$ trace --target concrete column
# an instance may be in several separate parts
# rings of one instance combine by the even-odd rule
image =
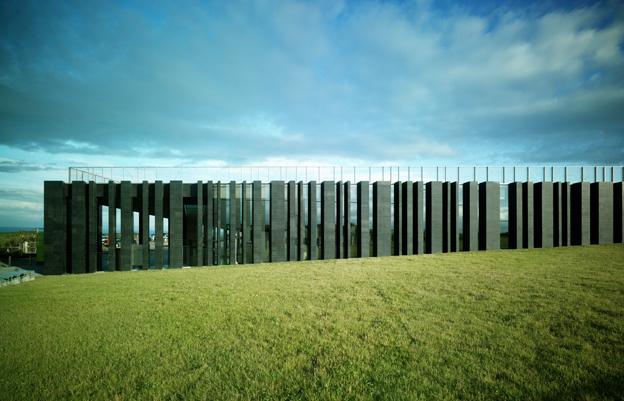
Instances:
[[[203,185],[203,198],[205,203],[204,218],[204,239],[205,243],[204,258],[204,265],[211,266],[214,264],[214,190],[213,181],[209,181]]]
[[[534,184],[530,181],[522,184],[522,225],[523,229],[522,236],[522,246],[526,249],[532,249],[534,245]]]
[[[414,196],[413,198],[414,184],[410,181],[402,182],[401,191],[401,250],[400,254],[405,255],[410,255],[414,254]]]
[[[321,259],[334,259],[336,255],[335,233],[336,225],[336,205],[335,183],[332,181],[324,181],[321,185]]]
[[[149,184],[147,181],[143,181],[141,186],[139,186],[140,190],[140,199],[141,205],[139,213],[139,239],[141,246],[142,261],[141,265],[143,269],[149,269]]]
[[[344,205],[343,193],[342,188],[342,182],[338,181],[336,184],[335,195],[336,196],[335,203],[336,218],[335,233],[335,249],[336,253],[335,257],[338,259],[342,258],[343,248],[344,243],[343,232]]]
[[[425,252],[424,241],[425,222],[424,201],[424,185],[421,181],[413,183],[413,229],[414,233],[413,238],[413,254],[422,254]]]
[[[120,270],[127,271],[131,269],[132,265],[132,247],[134,234],[133,227],[132,189],[132,185],[130,181],[122,181],[120,185],[121,232],[120,261]]]
[[[624,201],[623,203],[624,195],[624,182],[618,182],[613,184],[613,191],[614,217],[613,221],[614,237],[614,243],[622,243],[624,236]]]
[[[204,266],[204,254],[203,256],[204,248],[204,213],[203,182],[201,181],[197,181],[196,188],[196,203],[197,207],[196,218],[196,250],[195,254],[196,258],[195,263],[196,266]]]
[[[287,245],[287,259],[290,261],[298,260],[297,234],[298,230],[297,208],[296,189],[296,185],[295,181],[289,181],[287,186],[288,208],[287,213],[288,217],[287,232],[288,240]]]
[[[614,215],[613,211],[614,207],[613,183],[609,182],[596,182],[590,184],[590,212],[591,230],[590,239],[592,244],[608,244],[613,243]]]
[[[239,200],[236,193],[236,181],[231,181],[229,185],[229,196],[230,207],[229,226],[229,242],[228,240],[229,247],[228,251],[229,255],[229,265],[238,264],[238,249],[239,235],[238,237],[239,229],[238,215],[239,209]]]
[[[351,225],[350,220],[351,210],[351,195],[350,190],[351,186],[349,181],[344,183],[343,190],[343,200],[344,205],[343,210],[344,210],[343,215],[343,258],[350,258],[351,246]]]
[[[119,270],[118,255],[116,244],[116,234],[117,198],[118,200],[117,191],[117,185],[113,181],[109,181],[108,186],[108,202],[109,210],[108,208],[109,218],[108,222],[109,244],[109,248],[108,271],[112,271]]]
[[[479,239],[478,235],[479,229],[479,219],[478,215],[479,209],[479,186],[477,182],[472,181],[463,183],[463,238],[462,249],[465,251],[476,251],[479,247]]]
[[[522,235],[523,231],[522,212],[523,207],[522,198],[522,183],[518,182],[513,182],[508,185],[508,197],[509,235],[509,249],[517,249],[522,248]]]
[[[170,181],[169,188],[169,268],[177,268],[182,267],[183,263],[183,186],[181,181]]]
[[[264,261],[265,247],[265,216],[264,203],[262,199],[262,186],[261,181],[254,181],[252,185],[252,210],[253,214],[252,229],[252,258],[253,263],[261,263]]]
[[[403,205],[402,184],[399,180],[393,184],[394,197],[393,208],[393,248],[392,255],[401,255],[403,248],[403,228],[402,215]]]
[[[67,208],[66,189],[65,184],[61,181],[44,181],[44,246],[47,251],[44,260],[44,274],[48,275],[65,273],[67,268],[67,238],[68,234],[67,223]]]
[[[451,208],[450,195],[450,182],[443,182],[442,185],[442,235],[443,239],[442,244],[442,252],[446,253],[450,251],[451,234],[450,223]]]
[[[560,182],[554,182],[553,185],[553,246],[558,247],[562,246],[562,223],[563,225],[562,216],[562,187]]]
[[[297,253],[299,261],[305,260],[305,256],[304,252],[305,248],[305,236],[306,232],[305,219],[305,206],[304,183],[301,181],[297,183],[297,196],[298,208],[297,217],[298,215],[297,224]]]
[[[315,181],[310,181],[308,184],[308,260],[314,260],[318,259],[318,237],[317,214],[317,201],[316,190],[317,186]]]
[[[571,203],[571,245],[586,245],[590,243],[590,184],[587,182],[572,183],[570,187]]]
[[[270,250],[271,262],[280,262],[286,260],[286,218],[285,195],[285,186],[283,181],[272,181],[270,184]]]
[[[91,273],[96,272],[99,266],[100,256],[98,252],[101,244],[101,234],[99,233],[100,221],[99,204],[97,196],[97,185],[95,181],[90,181],[88,185],[88,260],[87,271]]]
[[[426,240],[425,247],[426,253],[438,253],[442,251],[443,241],[443,232],[442,228],[443,218],[442,186],[441,182],[435,181],[437,182],[429,182],[425,184],[426,194]]]
[[[500,249],[500,186],[498,182],[487,181],[479,184],[479,250],[485,250]]]
[[[369,181],[362,181],[357,183],[357,257],[370,257],[370,239],[369,218],[370,214],[369,205]]]
[[[561,185],[561,228],[562,232],[561,237],[561,242],[562,246],[569,246],[571,239],[571,221],[570,184],[567,182],[562,182]]]
[[[162,181],[155,181],[154,186],[154,211],[155,219],[154,262],[154,267],[158,269],[162,269],[164,261],[163,260],[163,246],[164,242],[163,235],[163,227],[164,223],[163,219],[164,209],[163,205],[164,203],[164,189]]]
[[[373,256],[390,256],[392,249],[391,242],[392,238],[391,227],[391,186],[390,182],[384,181],[378,181],[373,184]]]
[[[534,208],[535,248],[546,248],[553,247],[554,243],[553,238],[553,182],[542,182],[534,184]]]
[[[458,182],[451,182],[450,187],[450,248],[450,252],[457,252],[459,249],[459,234],[458,225],[459,217],[458,213],[459,209],[458,198]]]

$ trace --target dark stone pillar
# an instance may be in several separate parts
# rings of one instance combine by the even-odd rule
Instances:
[[[321,185],[321,259],[334,259],[336,255],[335,242],[336,214],[336,204],[335,185],[333,181],[324,181]]]
[[[425,250],[424,245],[424,232],[425,228],[424,209],[424,203],[423,199],[424,195],[424,186],[422,182],[415,182],[413,185],[413,232],[414,230],[413,239],[413,254],[423,254]]]
[[[222,262],[222,255],[223,255],[221,247],[222,245],[222,238],[225,238],[225,236],[222,232],[222,212],[221,185],[220,181],[216,183],[216,196],[214,200],[214,224],[216,233],[214,239],[214,264],[219,266]]]
[[[343,196],[344,205],[343,210],[344,210],[343,217],[343,258],[350,258],[351,246],[351,225],[350,221],[351,209],[350,211],[351,203],[350,182],[348,181],[344,183]]]
[[[309,260],[314,260],[318,259],[318,236],[317,213],[317,185],[315,181],[310,181],[308,184],[308,256]]]
[[[459,217],[458,213],[459,209],[458,198],[458,183],[453,181],[450,185],[450,252],[457,252],[459,249],[459,234],[458,225]]]
[[[401,250],[400,254],[405,255],[410,255],[414,254],[414,196],[413,198],[414,184],[410,181],[402,182],[401,193]]]
[[[561,223],[562,231],[561,238],[562,246],[569,246],[571,239],[571,219],[570,184],[567,182],[563,182],[561,185]]]
[[[141,246],[142,261],[141,265],[143,269],[149,269],[149,184],[147,181],[143,181],[140,187],[140,199],[141,205],[139,213],[139,239]]]
[[[65,273],[67,266],[67,238],[68,234],[67,223],[67,206],[66,189],[65,184],[61,181],[44,181],[44,247],[46,251],[44,259],[44,274],[48,275]]]
[[[197,207],[196,216],[196,250],[195,254],[196,258],[195,263],[196,266],[204,266],[204,219],[205,215],[204,212],[203,183],[201,180],[196,183],[196,203]]]
[[[239,201],[236,194],[236,181],[231,181],[229,185],[229,200],[230,204],[229,229],[229,238],[228,242],[229,246],[228,250],[229,256],[229,265],[238,264],[238,240],[239,226],[238,221]]]
[[[280,262],[286,260],[286,224],[285,191],[285,186],[283,181],[272,181],[270,184],[270,250],[271,262]]]
[[[392,248],[391,243],[392,238],[391,227],[391,186],[390,182],[384,181],[378,181],[373,184],[373,256],[390,256]]]
[[[558,247],[562,246],[562,187],[560,182],[554,182],[553,185],[553,246]]]
[[[553,187],[552,182],[541,182],[534,185],[534,209],[535,217],[534,222],[535,226],[535,248],[546,248],[553,247]]]
[[[522,248],[523,229],[522,212],[523,208],[522,195],[522,183],[518,182],[513,182],[508,185],[508,197],[509,235],[509,249],[517,249]]]
[[[590,184],[586,182],[572,183],[570,187],[571,201],[571,245],[586,245],[590,243]]]
[[[614,243],[622,243],[624,236],[624,201],[623,203],[624,195],[624,182],[613,183],[613,193],[614,217],[613,221],[614,239]]]
[[[250,259],[249,250],[252,246],[251,233],[251,222],[250,205],[248,193],[248,185],[244,180],[241,186],[242,210],[242,238],[241,243],[242,259],[239,263],[249,263]]]
[[[590,212],[591,230],[590,239],[592,244],[608,244],[613,243],[614,214],[613,213],[613,183],[609,182],[595,182],[590,185]]]
[[[485,250],[500,249],[500,186],[498,182],[487,181],[479,184],[479,250]]]
[[[472,181],[463,184],[463,238],[462,249],[465,251],[474,251],[478,250],[479,244],[478,232],[479,222],[478,216],[479,206],[479,187],[477,182]]]
[[[203,196],[205,204],[204,217],[204,239],[205,243],[204,258],[204,265],[210,266],[214,264],[214,191],[213,181],[209,181],[203,185]]]
[[[262,185],[261,181],[254,181],[252,185],[252,210],[253,214],[252,231],[252,247],[253,251],[252,254],[253,263],[261,263],[264,261],[265,249],[265,216],[264,203],[262,199]]]
[[[127,271],[131,269],[132,265],[132,247],[134,234],[133,229],[132,189],[132,185],[130,181],[122,181],[120,185],[120,198],[121,220],[121,229],[120,264],[119,268],[123,271]]]
[[[342,188],[342,182],[338,181],[336,184],[335,196],[336,210],[335,208],[336,214],[335,239],[335,249],[336,253],[335,257],[338,259],[342,258],[343,244],[343,212],[344,204]]]
[[[369,181],[362,181],[357,183],[357,257],[366,257],[370,256],[370,237],[369,220],[370,216],[369,203],[370,196],[369,191]]]
[[[119,270],[118,255],[116,244],[116,234],[117,198],[118,200],[117,191],[117,185],[111,180],[108,185],[108,201],[109,211],[108,209],[109,217],[108,223],[109,243],[109,249],[108,270],[111,271]]]
[[[87,271],[92,273],[98,271],[100,257],[99,252],[99,246],[101,243],[101,234],[99,233],[100,221],[99,204],[97,194],[97,185],[95,181],[90,181],[88,187],[88,260]]]
[[[393,184],[394,197],[393,206],[393,233],[392,237],[393,241],[393,248],[392,255],[401,255],[403,248],[403,225],[402,220],[403,200],[402,189],[402,182],[398,181]]]
[[[443,237],[442,246],[442,252],[446,253],[450,251],[450,236],[451,238],[450,221],[451,208],[450,197],[450,182],[443,182],[442,185],[442,239]]]
[[[88,236],[87,227],[87,192],[86,183],[81,181],[73,181],[71,184],[71,233],[71,273],[83,273],[87,272],[88,248],[87,240]]]
[[[442,182],[435,182],[429,182],[425,184],[426,190],[426,243],[425,245],[426,253],[438,253],[442,251],[443,241],[443,232],[442,227],[443,219]]]
[[[297,233],[298,229],[297,210],[296,187],[295,181],[288,181],[287,191],[288,203],[287,212],[288,216],[287,233],[288,238],[287,257],[289,261],[293,261],[298,260]]]
[[[523,229],[522,236],[522,244],[523,248],[530,249],[534,247],[534,200],[534,186],[532,182],[526,182],[522,184],[522,225]]]
[[[304,260],[306,255],[304,254],[305,246],[305,237],[306,233],[305,218],[305,202],[304,187],[304,183],[300,181],[297,184],[297,191],[298,195],[297,199],[298,203],[297,224],[297,253],[299,261]]]
[[[183,186],[181,181],[170,181],[169,188],[169,268],[177,268],[182,267],[183,263]]]
[[[164,261],[163,260],[163,249],[164,241],[163,237],[164,225],[163,217],[164,211],[164,190],[162,181],[156,181],[154,185],[154,204],[155,226],[154,253],[154,267],[158,269],[162,269]]]

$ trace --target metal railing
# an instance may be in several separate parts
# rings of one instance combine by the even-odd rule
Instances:
[[[624,181],[624,166],[595,166],[415,166],[260,166],[155,166],[99,167],[68,167],[68,181],[92,181],[101,182],[129,180],[135,182],[160,180],[164,181],[179,180],[190,182],[201,180],[250,182],[256,180],[267,182],[274,180],[295,181],[364,181],[496,181],[502,184],[518,181],[526,181],[599,182],[603,181],[614,182]]]

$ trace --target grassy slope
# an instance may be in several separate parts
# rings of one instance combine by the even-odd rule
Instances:
[[[40,278],[22,285],[0,289],[0,397],[40,400],[65,399],[342,399],[618,399],[624,392],[624,249],[622,245],[527,251],[506,251],[338,261],[101,274]]]

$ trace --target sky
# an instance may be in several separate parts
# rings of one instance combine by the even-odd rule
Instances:
[[[41,227],[43,218],[43,180],[67,180],[67,166],[360,165],[605,165],[624,165],[624,5],[616,1],[325,1],[53,1],[0,1],[0,226]]]

